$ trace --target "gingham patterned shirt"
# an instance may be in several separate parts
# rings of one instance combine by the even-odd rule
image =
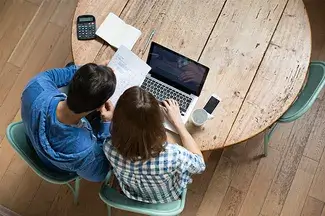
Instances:
[[[121,188],[124,193],[128,198],[149,203],[164,203],[174,201],[180,198],[183,191],[192,180],[190,176],[192,174],[197,174],[203,172],[205,169],[205,164],[203,158],[196,154],[190,152],[184,148],[176,144],[165,144],[165,149],[158,157],[152,158],[146,161],[133,161],[124,159],[118,152],[109,139],[104,145],[104,152],[112,166],[114,174],[118,180]]]

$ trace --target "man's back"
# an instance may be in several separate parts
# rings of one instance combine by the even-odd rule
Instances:
[[[28,135],[37,153],[43,162],[49,167],[53,169],[72,172],[76,172],[82,177],[92,181],[102,181],[105,177],[109,169],[108,163],[102,151],[102,143],[109,135],[108,124],[103,125],[102,129],[103,131],[99,136],[95,137],[91,127],[87,120],[83,118],[77,125],[69,125],[61,123],[57,118],[56,112],[58,104],[62,101],[66,100],[66,96],[57,89],[68,84],[77,70],[76,66],[69,67],[60,69],[53,69],[40,74],[31,80],[26,87],[22,95],[22,118]]]

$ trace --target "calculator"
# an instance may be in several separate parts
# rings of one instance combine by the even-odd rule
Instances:
[[[95,31],[96,33],[96,26],[95,17],[92,15],[82,15],[77,17],[77,36],[78,40],[90,40],[95,38],[96,36]]]

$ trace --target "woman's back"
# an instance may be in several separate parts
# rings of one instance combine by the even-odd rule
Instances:
[[[190,175],[203,172],[205,168],[205,164],[203,158],[200,156],[192,153],[177,144],[165,144],[165,149],[157,157],[144,161],[133,161],[125,159],[122,155],[120,155],[110,141],[104,145],[104,151],[112,166],[114,174],[118,180],[123,193],[128,197],[135,200],[151,203],[164,203],[173,201],[178,199],[187,185],[192,182]]]
[[[119,182],[121,188],[126,196],[139,201],[151,203],[161,203],[170,202],[179,199],[182,192],[191,181],[190,175],[203,172],[205,168],[203,157],[201,152],[191,135],[187,131],[181,119],[180,114],[179,107],[176,101],[172,100],[163,101],[164,107],[160,105],[153,95],[138,87],[132,87],[124,92],[118,100],[113,116],[111,127],[111,140],[105,143],[104,151],[113,168],[113,171]],[[167,144],[166,132],[163,124],[164,120],[163,111],[178,131],[183,144],[184,148],[176,144]]]

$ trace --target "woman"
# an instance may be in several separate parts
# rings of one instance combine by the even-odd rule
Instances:
[[[149,203],[164,203],[173,201],[178,199],[184,190],[191,181],[190,175],[203,172],[205,169],[205,165],[202,153],[192,137],[188,132],[182,122],[178,105],[176,101],[172,100],[163,101],[163,106],[160,106],[158,102],[153,95],[138,87],[132,87],[124,92],[117,102],[112,121],[111,130],[112,139],[105,143],[104,150],[105,154],[112,166],[115,175],[124,194],[131,199]],[[163,113],[174,126],[179,134],[184,147],[174,144],[167,143],[166,138],[166,132],[163,125],[164,119]]]

